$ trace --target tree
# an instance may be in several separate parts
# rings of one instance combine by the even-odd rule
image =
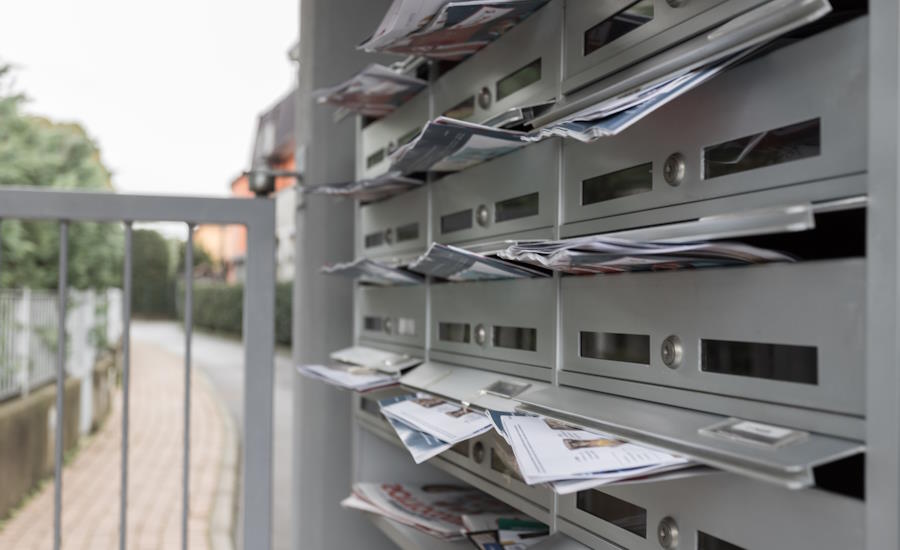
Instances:
[[[43,118],[27,115],[22,112],[25,96],[12,90],[9,66],[0,66],[0,185],[50,187],[59,189],[109,191],[113,189],[109,170],[102,163],[99,149],[80,125],[55,123]],[[59,241],[58,223],[53,222],[3,220],[0,224],[0,246],[2,250],[2,263],[0,267],[0,287],[56,288]],[[123,232],[119,224],[71,223],[69,231],[69,284],[77,288],[96,288],[121,285],[121,267]]]
[[[137,229],[132,234],[132,263],[133,273],[132,296],[132,309],[134,314],[139,315],[170,317],[174,314],[174,295],[175,289],[170,266],[170,256],[166,240],[157,231]]]

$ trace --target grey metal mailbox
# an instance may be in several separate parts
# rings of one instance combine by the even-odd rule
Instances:
[[[405,286],[389,287],[359,286],[356,291],[357,311],[356,320],[358,339],[362,342],[369,342],[379,344],[391,344],[416,348],[425,348],[425,332],[427,327],[425,317],[425,286]],[[395,351],[390,348],[384,348],[390,351]]]
[[[359,223],[356,233],[356,244],[357,256],[369,257],[390,260],[408,259],[424,252],[427,244],[428,219],[427,214],[428,191],[423,187],[380,201],[361,206],[359,210]]]
[[[357,164],[359,178],[371,178],[385,173],[390,166],[389,157],[397,148],[412,140],[419,132],[429,117],[429,94],[424,90],[389,115],[371,123],[361,130]]]
[[[560,70],[560,46],[559,37],[562,27],[563,2],[553,0],[492,43],[439,78],[432,86],[435,104],[435,116],[444,114],[453,118],[481,122],[510,109],[538,103],[558,97]]]
[[[865,533],[863,517],[864,505],[862,501],[815,490],[791,491],[728,474],[718,473],[676,480],[608,487],[559,497],[559,526],[562,531],[591,547],[609,540],[629,550],[689,549],[708,550],[784,550],[860,549],[864,547]]]
[[[588,219],[819,180],[866,172],[867,157],[865,116],[867,107],[867,18],[861,18],[812,37],[730,70],[665,107],[621,134],[588,145],[570,140],[564,142],[563,223],[574,223]],[[848,195],[838,190],[837,197]],[[828,88],[829,94],[817,93]]]
[[[436,241],[448,244],[465,243],[475,241],[496,241],[527,233],[529,238],[550,238],[557,218],[558,202],[557,172],[559,143],[554,140],[543,142],[453,175],[443,178],[432,185],[432,233]]]

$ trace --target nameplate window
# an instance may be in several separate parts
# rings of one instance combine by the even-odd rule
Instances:
[[[807,384],[818,384],[817,348],[812,346],[743,342],[703,339],[701,343],[701,371],[708,372]]]
[[[745,550],[744,548],[730,543],[698,530],[697,550]]]
[[[458,120],[467,120],[474,114],[475,106],[475,96],[470,96],[456,105],[446,111],[441,115]]]
[[[583,39],[583,55],[588,55],[649,22],[654,19],[654,0],[638,0],[621,11],[585,31]]]
[[[457,343],[470,343],[471,334],[470,325],[467,323],[455,323],[441,322],[438,326],[438,338],[442,341]]]
[[[445,234],[467,229],[472,228],[472,210],[470,209],[469,209],[445,215],[440,218],[440,225],[441,233]]]
[[[647,192],[652,191],[652,163],[646,163],[590,178],[582,181],[582,189],[581,204],[585,205],[597,203]]]
[[[363,319],[363,326],[364,330],[369,331],[382,331],[384,328],[384,321],[381,317],[369,316],[365,316]]]
[[[415,336],[416,332],[416,323],[414,318],[399,317],[397,320],[397,334],[400,336]]]
[[[493,326],[493,343],[494,347],[506,348],[511,349],[527,351],[536,351],[537,343],[537,331],[533,328],[519,327]]]
[[[501,222],[537,215],[539,212],[539,193],[535,192],[530,194],[520,196],[501,201],[495,203],[495,222]]]
[[[398,242],[400,242],[419,239],[419,223],[410,223],[396,228],[396,238]]]
[[[704,148],[703,153],[704,178],[709,179],[817,156],[821,154],[820,119],[814,119],[746,136]]]
[[[597,490],[578,492],[576,498],[577,508],[594,516],[641,537],[646,538],[646,532],[647,514],[645,509]]]
[[[383,245],[384,243],[384,236],[383,232],[379,231],[365,235],[364,240],[364,244],[365,248],[371,248]]]
[[[646,365],[650,365],[650,339],[649,335],[613,333],[604,333],[581,331],[579,337],[580,357],[634,363]]]
[[[539,58],[519,69],[498,81],[496,85],[496,97],[498,101],[534,83],[540,81],[542,74],[541,59]]]
[[[385,150],[382,148],[371,154],[366,158],[366,167],[370,168],[379,163],[385,158]]]

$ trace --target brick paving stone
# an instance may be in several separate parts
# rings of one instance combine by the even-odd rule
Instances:
[[[128,548],[138,550],[168,550],[181,548],[183,385],[184,373],[182,359],[151,344],[135,341],[132,345],[128,525]],[[118,550],[119,524],[122,401],[120,393],[114,400],[112,412],[100,431],[89,439],[63,472],[63,550]],[[191,499],[188,530],[189,548],[193,550],[209,550],[211,520],[227,437],[225,421],[210,384],[195,370],[192,382],[190,483]],[[9,520],[0,533],[0,549],[31,550],[50,550],[52,546],[53,485],[52,480]]]

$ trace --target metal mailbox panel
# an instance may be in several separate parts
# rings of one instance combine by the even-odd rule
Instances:
[[[730,70],[669,104],[621,134],[586,145],[569,140],[564,143],[563,224],[606,216],[865,172],[867,159],[867,18],[861,18],[773,52]]]
[[[558,144],[554,141],[546,141],[457,174],[448,176],[433,184],[432,199],[432,233],[437,241],[450,244],[493,237],[555,225],[558,203]],[[445,222],[466,210],[470,213],[470,222],[458,227]]]
[[[428,197],[425,186],[378,202],[362,205],[359,209],[359,228],[356,235],[357,242],[356,247],[358,256],[378,258],[386,258],[409,255],[415,253],[423,252],[427,243],[427,203]]]
[[[426,310],[426,290],[424,286],[386,287],[361,286],[357,287],[357,333],[360,340],[364,340],[418,347],[424,347],[426,324],[425,318]]]
[[[760,550],[781,549],[802,550],[864,548],[864,502],[814,489],[792,491],[728,474],[717,473],[675,480],[615,486],[559,497],[559,516],[562,520],[561,530],[583,540],[571,524],[630,550],[660,550],[660,530],[672,536],[674,526],[677,530],[676,543],[669,548]]]
[[[557,98],[560,76],[560,34],[562,27],[562,2],[552,1],[479,52],[445,74],[433,84],[436,116],[441,114],[475,122],[481,122],[510,109]]]
[[[429,115],[429,93],[425,89],[389,115],[373,122],[361,130],[359,166],[359,172],[362,178],[371,178],[385,173],[390,165],[388,157],[395,149],[411,140],[421,129],[428,119]]]
[[[550,278],[481,282],[436,284],[431,287],[432,317],[431,321],[432,349],[551,368],[555,360],[556,293],[554,280]],[[483,341],[478,335],[483,328]]]
[[[675,2],[667,0],[567,0],[565,18],[565,59],[563,91],[568,93],[675,44],[692,37],[706,29],[719,25],[758,5],[764,4],[767,0],[693,0],[686,2]]]
[[[562,280],[562,350],[563,370],[778,403],[859,415],[864,413],[864,367],[865,263],[863,259],[842,260],[662,273],[635,273],[619,276],[572,277]]]

